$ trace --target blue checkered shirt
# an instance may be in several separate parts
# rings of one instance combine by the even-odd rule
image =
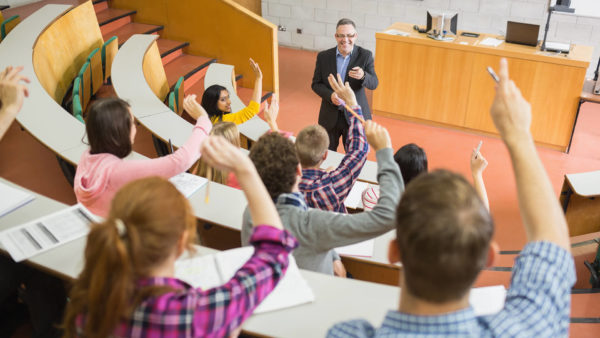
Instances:
[[[366,139],[364,128],[358,119],[348,112],[345,112],[350,123],[347,142],[347,151],[337,168],[330,172],[320,169],[303,169],[299,189],[303,194],[309,207],[325,210],[346,213],[344,202],[361,171],[366,161],[369,146]],[[363,116],[359,105],[352,108],[361,116]]]
[[[390,310],[386,316],[380,328],[376,329],[366,320],[354,320],[337,324],[328,331],[328,337],[499,337],[566,337],[568,333],[570,308],[570,291],[575,281],[575,270],[572,256],[565,250],[550,242],[534,242],[526,245],[516,261],[504,308],[499,313],[488,316],[476,317],[472,308],[437,316],[417,316]]]

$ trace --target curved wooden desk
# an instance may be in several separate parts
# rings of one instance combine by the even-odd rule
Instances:
[[[84,126],[60,106],[46,91],[41,84],[34,70],[32,51],[41,32],[55,20],[69,10],[72,6],[66,5],[47,5],[28,17],[12,31],[0,45],[0,68],[3,69],[8,66],[24,65],[23,75],[28,77],[32,81],[28,85],[29,97],[24,100],[23,106],[16,120],[32,135],[40,142],[59,156],[74,164],[80,159],[72,150],[85,145],[82,142],[85,132]]]
[[[504,42],[497,47],[483,46],[482,41],[486,38],[499,38],[488,34],[483,34],[478,38],[458,37],[452,42],[436,41],[414,31],[411,24],[396,23],[387,28],[407,32],[408,36],[393,35],[380,32],[376,34],[376,55],[375,64],[380,84],[373,97],[373,109],[376,114],[409,120],[420,121],[435,125],[442,125],[489,134],[498,134],[488,113],[495,93],[494,84],[486,70],[487,65],[497,69],[501,57],[507,58],[510,66],[510,75],[532,106],[532,122],[531,131],[535,141],[539,144],[564,151],[568,149],[575,120],[579,98],[592,52],[592,46],[573,45],[568,56],[542,52],[535,47],[512,44]]]
[[[130,103],[132,112],[137,120],[156,136],[166,142],[170,139],[174,147],[181,147],[191,135],[194,126],[173,112],[157,98],[145,79],[143,68],[143,61],[147,52],[159,53],[155,43],[157,35],[133,35],[120,49],[115,58],[111,69],[113,86],[118,96]],[[206,186],[202,188],[190,198],[190,202],[198,219],[240,232],[243,212],[247,204],[246,199],[242,191],[221,184],[210,182],[210,200],[208,204],[204,201]],[[226,213],[224,210],[225,206],[229,206]]]

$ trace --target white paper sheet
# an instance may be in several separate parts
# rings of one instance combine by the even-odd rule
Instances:
[[[191,197],[195,192],[207,183],[207,179],[202,177],[184,172],[173,177],[168,180],[174,184],[177,189],[187,198]]]
[[[0,242],[9,253],[14,260],[18,262],[86,235],[89,231],[89,226],[93,222],[98,220],[81,205],[76,205],[69,208],[61,210],[28,223],[0,232]]]
[[[503,40],[496,39],[494,38],[488,37],[483,40],[479,42],[479,45],[486,46],[496,47],[503,43],[505,41]]]
[[[504,306],[506,295],[506,290],[503,285],[494,286],[475,288],[471,289],[469,301],[474,310],[476,316],[480,316],[491,315],[497,313],[504,308]]]
[[[358,209],[363,209],[364,207],[362,201],[362,194],[364,190],[368,188],[369,184],[365,182],[360,181],[356,181],[353,186],[351,190],[345,199],[344,203],[347,208]]]
[[[394,35],[405,36],[409,36],[410,34],[410,33],[394,29],[390,29],[383,32],[384,33]]]
[[[187,282],[193,286],[208,289],[224,284],[229,281],[251,256],[254,252],[254,247],[244,247],[216,253],[218,254],[196,257],[176,262],[175,276]],[[293,256],[289,256],[290,262],[285,275],[274,289],[253,312],[257,313],[266,312],[294,306],[314,301],[314,295],[305,280],[301,276]],[[197,276],[196,274],[212,274],[212,276]]]
[[[34,199],[34,195],[28,193],[22,190],[14,188],[4,183],[0,182],[0,217],[1,217],[11,212],[28,203]]]

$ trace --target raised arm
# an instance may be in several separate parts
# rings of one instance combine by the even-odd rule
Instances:
[[[277,120],[279,109],[279,105],[278,100],[276,94],[274,94],[270,106],[267,101],[265,104],[264,115],[267,122],[269,126],[271,131],[276,132],[280,131],[279,130]]]
[[[255,75],[255,80],[253,93],[252,98],[252,100],[260,104],[261,103],[262,93],[262,81],[263,77],[262,72],[258,64],[251,58],[249,59],[251,67]]]
[[[474,148],[471,155],[470,167],[471,165],[471,171],[475,188],[479,196],[482,200],[489,212],[489,203],[487,194],[485,186],[482,175],[484,171],[488,164],[487,160]]]
[[[202,144],[201,149],[203,154],[203,158],[209,165],[218,169],[234,172],[240,184],[248,202],[248,206],[254,225],[268,225],[282,230],[282,224],[276,209],[267,191],[250,158],[242,153],[238,148],[234,146],[222,137],[215,136],[211,136]]]
[[[539,241],[544,240],[553,242],[570,252],[569,235],[565,218],[558,201],[554,193],[549,179],[538,155],[535,146],[530,130],[531,120],[531,106],[523,97],[514,82],[510,80],[507,61],[503,58],[500,63],[499,82],[491,109],[491,115],[495,125],[508,149],[515,174],[520,211],[529,241]]]
[[[21,108],[23,103],[24,97],[28,97],[28,88],[21,82],[29,82],[29,79],[19,74],[23,69],[23,67],[18,67],[14,68],[10,66],[0,73],[0,140],[2,138]]]

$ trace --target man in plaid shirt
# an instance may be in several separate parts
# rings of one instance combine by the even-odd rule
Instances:
[[[297,152],[302,168],[302,176],[299,187],[305,198],[308,206],[319,209],[346,213],[344,202],[365,163],[369,147],[365,135],[364,128],[358,119],[344,108],[346,118],[350,125],[348,133],[347,148],[348,150],[338,167],[332,170],[324,170],[319,168],[326,158],[329,145],[329,138],[325,129],[319,125],[315,125],[304,128],[298,135],[295,143]],[[361,107],[357,105],[355,100],[349,103],[354,111],[362,116]]]
[[[510,286],[507,292],[504,308],[496,314],[477,317],[469,303],[469,291],[482,268],[491,265],[498,248],[492,240],[493,221],[475,190],[462,176],[442,170],[419,176],[408,185],[396,211],[397,238],[389,247],[389,258],[395,261],[401,260],[403,264],[399,310],[389,310],[380,329],[376,329],[365,320],[355,320],[335,325],[328,333],[329,337],[562,337],[568,336],[570,301],[570,291],[575,281],[574,263],[570,251],[569,235],[565,218],[536,149],[530,130],[531,120],[531,107],[508,76],[508,65],[506,59],[501,59],[500,79],[491,109],[492,119],[510,153],[515,174],[519,203],[528,242],[516,259]]]

